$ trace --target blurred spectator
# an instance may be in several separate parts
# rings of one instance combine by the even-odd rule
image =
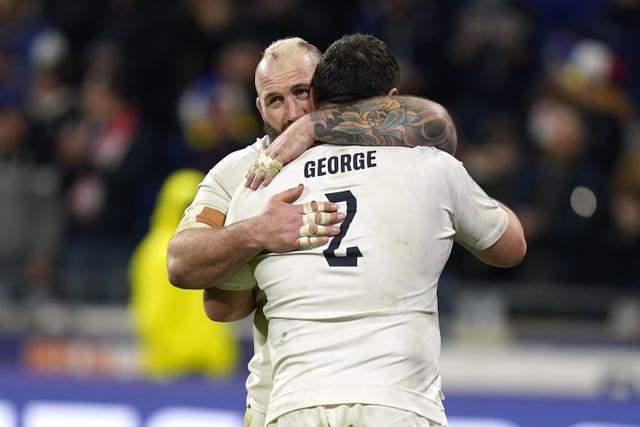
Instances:
[[[34,170],[58,163],[63,170],[68,223],[63,258],[65,267],[64,294],[78,299],[126,301],[127,284],[125,266],[132,247],[142,237],[161,181],[173,170],[188,166],[207,171],[223,155],[252,141],[260,131],[254,103],[253,73],[259,50],[278,37],[300,35],[322,48],[345,33],[357,31],[377,35],[391,46],[402,65],[402,91],[432,98],[446,106],[457,124],[461,142],[458,154],[474,177],[493,195],[525,210],[531,250],[520,270],[498,270],[482,267],[473,259],[456,258],[455,248],[447,269],[465,279],[503,279],[507,273],[548,280],[578,280],[637,283],[636,193],[634,171],[638,163],[636,144],[627,135],[638,117],[640,98],[638,46],[640,2],[633,0],[591,0],[568,2],[549,0],[468,0],[456,2],[389,0],[312,2],[307,0],[6,0],[0,2],[0,93],[13,93],[25,100],[19,120],[29,119],[20,157]],[[577,264],[590,261],[589,269],[579,274]],[[594,207],[595,211],[585,218],[584,204]],[[112,46],[105,50],[99,40],[109,40]]]
[[[609,206],[615,227],[611,236],[615,250],[611,257],[610,271],[611,271],[610,281],[626,286],[632,286],[638,288],[640,284],[640,270],[636,261],[640,258],[640,133],[636,128],[626,148],[622,153],[614,171],[614,177],[611,190],[611,202]]]
[[[96,47],[81,88],[81,116],[66,124],[59,141],[59,157],[66,173],[66,209],[68,222],[67,237],[63,261],[65,274],[61,283],[64,293],[72,299],[97,301],[125,302],[128,290],[126,267],[131,250],[141,234],[137,228],[141,215],[141,196],[150,177],[155,158],[154,141],[146,132],[138,110],[126,97],[126,82],[122,73],[120,51],[112,43]]]
[[[446,42],[449,38],[457,5],[450,2],[406,0],[361,0],[355,10],[348,14],[352,31],[375,35],[385,41],[394,53],[401,68],[400,92],[431,97],[439,100],[444,92],[441,86],[443,69],[443,57],[446,51]]]
[[[549,34],[546,41],[541,55],[544,62],[545,71],[542,75],[555,90],[563,92],[567,96],[571,96],[584,107],[608,112],[621,121],[627,120],[634,113],[634,109],[627,94],[622,85],[625,77],[625,64],[617,53],[606,43],[597,39],[583,38],[561,32]]]
[[[195,374],[206,375],[219,378],[233,373],[237,367],[240,358],[239,349],[233,323],[211,322],[205,315],[202,304],[202,293],[191,290],[178,289],[169,283],[166,262],[166,247],[178,224],[184,210],[194,197],[198,186],[205,174],[197,170],[182,169],[172,173],[162,185],[152,217],[149,231],[133,252],[129,265],[131,288],[129,306],[134,328],[141,350],[143,371],[155,378],[167,378]]]
[[[640,57],[638,53],[638,40],[640,40],[640,1],[634,0],[612,0],[607,2],[608,9],[593,27],[596,31],[596,35],[609,44],[620,57],[624,65],[624,78],[623,83],[626,90],[633,99],[637,109],[640,105]]]
[[[177,68],[177,75],[179,79],[178,95],[182,95],[194,85],[197,80],[212,73],[217,73],[218,64],[224,61],[223,56],[230,56],[230,66],[236,68],[230,73],[219,71],[227,78],[236,78],[244,80],[247,74],[246,66],[237,66],[248,60],[253,63],[257,60],[251,56],[258,54],[253,49],[259,49],[259,44],[255,37],[248,36],[251,31],[251,20],[247,10],[249,0],[182,0],[186,14],[180,26],[181,36]],[[249,84],[253,87],[253,70],[250,70]],[[238,52],[233,52],[237,48]]]
[[[513,193],[511,198],[514,208],[522,222],[528,242],[528,251],[526,259],[521,266],[524,279],[571,283],[598,283],[604,279],[599,267],[607,263],[607,248],[603,239],[606,227],[606,172],[599,159],[592,156],[593,148],[598,142],[593,140],[588,116],[573,105],[555,98],[542,95],[531,105],[528,120],[529,131],[536,148],[524,160],[515,176]]]
[[[332,42],[346,33],[346,21],[352,14],[352,3],[338,0],[326,0],[322,2],[303,0],[247,0],[246,12],[243,16],[249,24],[247,34],[259,44],[262,48],[266,48],[270,43],[278,39],[294,36],[301,37],[323,50]]]
[[[67,61],[70,55],[68,44],[65,37],[57,30],[48,30],[43,32],[35,39],[30,51],[31,70],[28,83],[26,105],[34,146],[39,162],[52,163],[56,161],[56,150],[55,145],[63,124],[76,111],[76,92],[67,79],[66,71]]]
[[[468,144],[477,142],[478,134],[488,116],[496,112],[519,114],[525,109],[528,85],[532,76],[534,23],[530,14],[523,3],[509,0],[468,0],[460,10],[454,23],[452,36],[443,42],[447,44],[445,55],[446,72],[444,84],[448,91],[441,100],[445,106],[454,112],[454,118],[462,132],[462,141]]]
[[[543,89],[576,105],[590,116],[591,129],[594,133],[592,140],[594,146],[592,154],[602,165],[606,173],[610,172],[619,155],[623,142],[624,128],[637,117],[637,111],[631,99],[622,86],[624,65],[618,55],[606,44],[598,40],[577,38],[560,34],[552,34],[544,48],[545,74],[541,77],[544,82]]]
[[[33,42],[46,27],[40,18],[40,0],[5,0],[0,3],[0,88],[14,90],[22,94],[26,94],[31,66],[31,60],[30,56]]]
[[[521,116],[517,111],[502,115],[494,113],[480,115],[484,121],[478,129],[476,144],[464,146],[461,155],[471,172],[491,193],[513,205],[523,224],[529,245],[528,254],[522,265],[511,272],[521,279],[576,283],[604,283],[610,280],[608,269],[615,243],[607,235],[611,223],[607,208],[609,194],[607,190],[613,166],[619,155],[625,126],[635,115],[633,107],[619,85],[619,65],[615,56],[607,46],[595,40],[582,40],[559,33],[547,39],[541,58],[544,72],[528,83],[526,94],[534,94],[526,114]],[[474,262],[458,262],[457,268],[469,279],[487,276],[473,267]],[[527,125],[528,137],[534,144],[528,148],[520,127]],[[486,111],[501,111],[494,106]]]
[[[186,144],[187,155],[186,164],[206,172],[228,153],[243,148],[260,134],[260,122],[256,114],[254,98],[254,74],[259,58],[259,50],[256,44],[248,41],[229,42],[218,54],[212,70],[196,79],[181,96],[178,102],[178,115],[183,135],[179,142]],[[180,150],[179,146],[173,150]]]
[[[37,163],[34,151],[30,145],[28,123],[22,104],[22,96],[2,91],[0,95],[0,200],[0,279],[0,297],[20,300],[48,298],[56,271],[56,254],[59,249],[63,224],[60,202],[60,178],[55,168],[51,165]]]
[[[101,33],[104,29],[104,21],[111,18],[111,9],[110,4],[119,2],[119,0],[92,0],[90,3],[83,0],[34,0],[41,4],[41,13],[44,20],[52,24],[64,34],[70,45],[70,50],[74,52],[78,55],[85,51],[85,48],[94,40],[102,35]],[[76,56],[72,60],[79,63],[82,59]]]
[[[611,4],[612,0],[578,0],[568,1],[546,0],[526,0],[536,12],[536,17],[543,33],[548,33],[563,28],[573,32],[578,32],[588,30],[603,12],[607,5]]]
[[[465,164],[468,171],[489,195],[508,204],[512,204],[512,182],[518,173],[526,156],[524,131],[519,118],[507,113],[493,113],[488,115],[478,130],[478,140],[474,143],[470,144],[463,141],[457,155]],[[479,262],[474,256],[458,245],[454,245],[446,273],[461,279],[479,281],[491,281],[493,285],[498,280],[513,279],[516,274],[517,270],[495,268]]]
[[[444,12],[436,13],[430,28],[441,28],[434,35],[428,50],[416,50],[418,58],[424,61],[433,54],[428,67],[439,71],[430,91],[451,113],[458,128],[461,143],[457,155],[465,164],[471,174],[491,196],[512,205],[510,183],[520,167],[524,156],[525,140],[523,120],[532,77],[535,70],[535,25],[532,14],[525,3],[508,0],[467,0],[449,6]],[[497,269],[482,264],[459,247],[454,246],[446,274],[465,280],[483,280],[493,282],[513,278],[517,269]],[[422,24],[420,31],[427,32]]]
[[[185,30],[188,24],[184,22],[186,13],[181,1],[169,0],[111,0],[109,12],[105,17],[101,33],[97,33],[102,39],[109,40],[119,47],[123,58],[122,65],[128,82],[127,93],[131,102],[135,103],[142,116],[151,118],[156,126],[166,128],[166,123],[174,119],[175,100],[185,80],[201,70],[188,70],[191,74],[184,78],[180,69],[186,66],[184,51],[192,52],[191,47],[183,41]]]
[[[460,156],[466,165],[469,172],[486,191],[498,200],[507,200],[510,196],[509,183],[521,164],[525,145],[524,131],[521,127],[519,118],[507,113],[495,113],[487,116],[484,122],[478,130],[478,139],[476,143],[466,145],[461,151]]]

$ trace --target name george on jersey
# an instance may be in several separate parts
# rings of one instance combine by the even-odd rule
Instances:
[[[309,178],[347,172],[354,170],[360,170],[377,166],[376,159],[376,150],[371,150],[366,152],[351,153],[347,153],[339,155],[326,157],[306,162],[304,168],[304,177]]]

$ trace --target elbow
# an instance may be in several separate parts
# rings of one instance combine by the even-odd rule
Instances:
[[[184,289],[188,289],[190,288],[184,284],[188,282],[188,277],[187,275],[188,271],[180,261],[175,257],[168,255],[167,258],[167,267],[168,279],[171,284],[176,287]]]
[[[527,251],[527,243],[524,231],[521,225],[520,225],[514,239],[515,241],[512,245],[512,257],[510,265],[507,267],[514,267],[520,264],[524,259],[526,255]]]
[[[497,267],[507,268],[514,267],[520,264],[523,260],[527,251],[527,244],[523,228],[517,216],[508,208],[504,205],[500,203],[500,205],[507,214],[509,218],[509,222],[506,230],[499,240],[495,243],[492,251],[493,257],[498,263],[493,265]]]
[[[526,255],[527,251],[527,244],[526,240],[523,235],[521,242],[518,252],[518,256],[517,260],[514,264],[513,266],[516,266],[520,264],[524,259]]]
[[[510,250],[504,254],[495,266],[502,268],[509,268],[518,266],[523,261],[527,251],[527,244],[523,235],[518,241],[511,245]]]
[[[168,279],[171,284],[172,285],[179,288],[187,288],[182,284],[186,283],[186,277],[185,277],[187,270],[177,254],[178,253],[175,249],[174,237],[168,243],[166,255],[166,264]]]

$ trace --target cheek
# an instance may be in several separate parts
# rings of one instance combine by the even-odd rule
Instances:
[[[270,109],[268,108],[263,111],[265,113],[262,115],[264,121],[271,126],[276,129],[281,129],[283,125],[283,119],[284,113],[282,109]]]

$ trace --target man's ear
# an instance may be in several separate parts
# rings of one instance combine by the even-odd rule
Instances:
[[[262,110],[262,106],[260,101],[260,97],[256,97],[256,106],[262,118],[264,119],[264,116]]]
[[[386,94],[389,96],[395,96],[399,95],[399,93],[398,89],[394,87],[395,88],[390,89],[388,93]]]

